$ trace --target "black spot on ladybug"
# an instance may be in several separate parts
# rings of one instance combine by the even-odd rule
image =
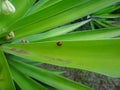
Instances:
[[[56,43],[58,47],[59,46],[62,46],[62,41],[61,43],[60,41]]]

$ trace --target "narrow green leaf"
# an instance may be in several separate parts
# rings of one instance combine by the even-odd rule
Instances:
[[[14,55],[11,55],[7,56],[8,60],[18,60],[25,63],[36,66],[40,66],[38,65],[43,64],[41,62],[27,59],[19,57],[13,56]],[[59,74],[63,74],[65,72],[61,70],[52,70],[48,68],[46,68],[44,69],[52,72],[52,73]]]
[[[3,45],[2,47],[5,52],[18,56],[22,57],[36,60],[42,62],[60,66],[67,67],[77,68],[91,71],[99,73],[110,76],[116,77],[120,77],[120,67],[119,69],[120,61],[120,49],[119,51],[120,43],[120,39],[110,39],[106,40],[94,40],[76,41],[63,41],[61,46],[55,45],[58,43],[56,42],[49,42],[39,43],[21,44],[15,44]]]
[[[120,18],[120,14],[105,14],[101,15],[98,15],[93,17],[105,18],[109,18],[107,19],[114,18]]]
[[[0,90],[15,90],[15,89],[11,76],[7,62],[5,57],[2,51],[0,49]]]
[[[42,1],[38,1],[30,10],[29,13],[25,14],[28,16],[29,14],[33,14],[44,9],[49,7],[63,0],[40,0]]]
[[[76,82],[74,82],[68,79],[58,75],[52,73],[46,70],[44,70],[40,68],[34,67],[30,65],[20,62],[17,60],[18,61],[14,60],[11,60],[10,64],[15,67],[15,68],[28,75],[38,80],[51,86],[59,90],[91,90],[91,89],[80,84]]]
[[[120,7],[119,3],[114,5],[113,5],[103,9],[93,14],[96,15],[100,15],[109,14],[119,9],[120,9]]]
[[[47,89],[32,79],[24,74],[20,72],[12,66],[10,66],[11,71],[14,79],[18,85],[19,85],[22,90],[47,90]],[[11,63],[11,60],[10,61]],[[15,67],[15,64],[14,65]]]
[[[29,59],[21,58],[22,57],[17,57],[13,55],[7,55],[7,59],[10,59],[19,60],[23,62],[28,64],[35,65],[35,66],[38,65],[43,64],[40,62]]]
[[[73,24],[66,25],[53,29],[48,31],[48,32],[37,34],[22,38],[13,42],[14,43],[20,43],[22,39],[23,40],[28,40],[29,42],[43,40],[44,39],[53,37],[68,33],[68,32],[72,31],[85,24],[89,22],[90,20],[91,19],[83,21]]]
[[[35,6],[34,4],[26,14],[25,16],[28,16],[29,15],[37,12],[41,10],[39,10],[41,7],[42,6],[47,2],[50,0],[42,0],[38,1],[36,4],[35,2]]]
[[[62,0],[49,0],[48,2],[43,5],[43,6],[39,8],[39,11],[49,7],[54,5],[60,2],[60,1],[64,1]]]
[[[48,38],[40,41],[71,41],[86,40],[96,40],[105,39],[109,39],[120,35],[120,27],[116,27],[114,28],[108,28],[95,30],[91,30],[81,31],[70,33],[64,35]]]
[[[95,23],[97,23],[103,27],[108,28],[111,26],[105,24],[102,22],[101,21],[101,20],[94,19]]]
[[[94,21],[90,21],[90,25],[92,30],[95,30],[95,26],[93,22]]]
[[[102,19],[101,21],[106,24],[110,26],[109,28],[112,27],[118,27],[120,26],[116,24],[115,21],[116,20],[108,20]]]

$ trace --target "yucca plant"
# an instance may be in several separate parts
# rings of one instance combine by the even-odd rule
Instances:
[[[120,67],[119,69],[120,61],[120,38],[112,38],[120,35],[120,27],[113,22],[115,18],[119,18],[120,16],[119,14],[113,14],[112,12],[120,8],[119,4],[120,0],[42,0],[35,2],[35,0],[0,0],[1,9],[0,14],[0,90],[18,90],[17,85],[23,90],[50,90],[50,87],[52,88],[51,90],[90,90],[91,88],[74,81],[68,79],[60,75],[60,73],[40,68],[36,66],[36,64],[45,63],[59,66],[64,67],[80,69],[90,71],[109,76],[114,77],[120,77]],[[89,30],[71,32],[88,23],[89,25]],[[77,20],[81,18],[80,22],[70,23],[73,21]]]

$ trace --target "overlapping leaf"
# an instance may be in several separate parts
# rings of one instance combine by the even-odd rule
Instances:
[[[99,10],[109,6],[116,3],[120,1],[120,0],[115,0],[117,1],[112,0],[106,1],[108,0],[100,0],[96,2],[96,0],[76,0],[76,2],[69,3],[67,3],[71,1],[68,0],[64,0],[48,8],[44,9],[44,10],[39,12],[34,15],[34,14],[31,16],[24,19],[20,21],[14,25],[8,28],[11,30],[16,30],[15,33],[16,37],[14,38],[20,38],[20,37],[36,33],[50,29],[64,24],[77,19],[87,15],[90,14],[91,14]],[[26,27],[20,28],[22,25]],[[59,10],[63,9],[61,8],[65,8],[61,11],[59,11]],[[30,25],[31,23],[32,25],[28,27],[27,25]],[[65,7],[64,5],[66,4],[67,6]],[[32,22],[37,22],[35,23]]]
[[[11,65],[23,73],[27,74],[28,76],[32,76],[31,77],[36,79],[42,82],[55,88],[59,90],[81,90],[79,89],[84,90],[91,90],[91,89],[80,84],[76,82],[74,82],[61,76],[55,74],[40,68],[39,68],[29,65],[26,64],[15,60],[11,60],[10,63]]]
[[[47,89],[32,79],[24,74],[20,72],[13,67],[11,65],[10,69],[11,67],[12,75],[14,79],[21,88],[23,90],[47,90]]]
[[[38,41],[48,38],[55,37],[56,36],[63,35],[76,29],[79,27],[80,27],[91,21],[90,19],[88,20],[83,21],[73,24],[66,25],[53,29],[48,31],[44,33],[37,34],[22,38],[18,39],[20,40],[16,40],[12,43],[19,43],[23,40],[28,40],[29,42]]]

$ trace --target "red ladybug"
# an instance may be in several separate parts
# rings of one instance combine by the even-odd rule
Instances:
[[[62,46],[62,41],[61,43],[60,41],[56,43],[58,47],[59,46]]]

